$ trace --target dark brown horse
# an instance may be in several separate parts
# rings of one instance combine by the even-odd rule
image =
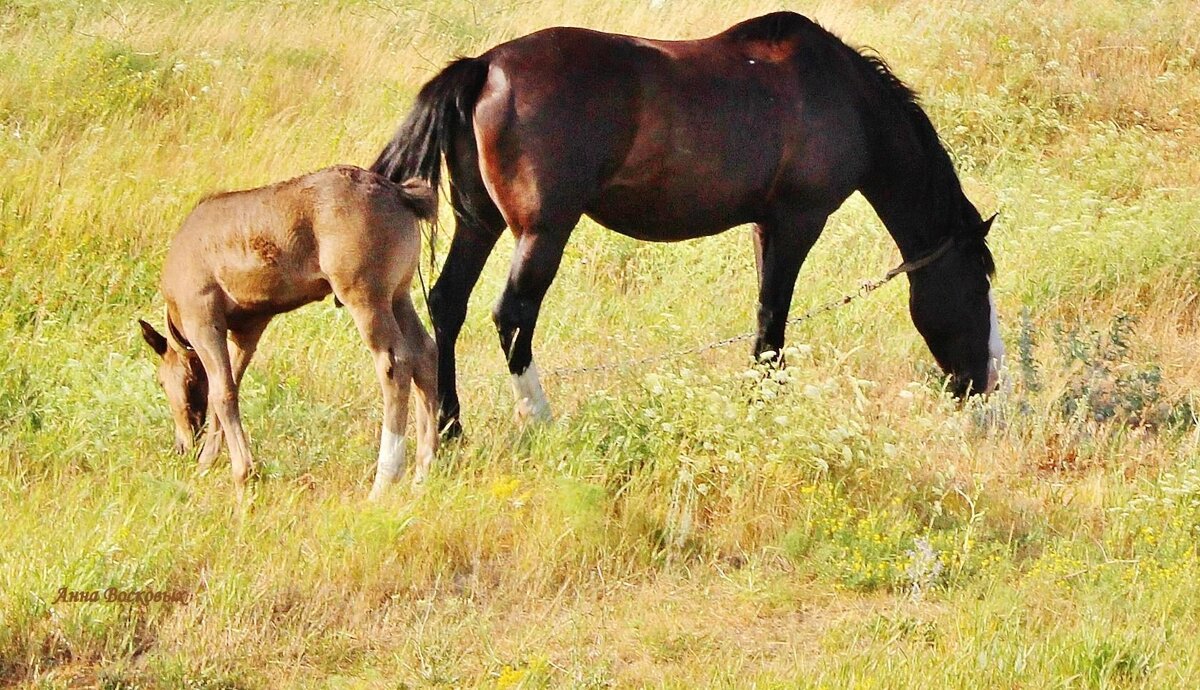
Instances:
[[[455,374],[455,343],[465,317],[468,296],[505,225],[518,239],[506,286],[493,314],[513,378],[519,417],[550,415],[532,357],[531,342],[541,302],[555,275],[570,234],[583,214],[616,231],[642,240],[675,241],[715,234],[741,224],[754,223],[760,294],[755,353],[780,350],[798,270],[834,210],[855,190],[865,194],[908,262],[937,254],[936,260],[909,274],[911,317],[959,395],[993,389],[1002,352],[990,289],[993,261],[984,240],[990,225],[964,195],[949,157],[913,93],[879,59],[856,51],[802,15],[780,12],[749,20],[711,38],[688,41],[660,41],[573,28],[550,28],[498,46],[480,56],[456,60],[421,89],[413,110],[372,168],[396,181],[416,176],[438,185],[442,158],[447,162],[456,227],[450,250],[429,301],[439,350],[440,424],[450,435],[461,432]]]

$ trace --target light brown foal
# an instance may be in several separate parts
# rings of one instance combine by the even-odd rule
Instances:
[[[222,428],[229,443],[234,483],[239,496],[255,465],[239,414],[238,391],[241,378],[270,319],[331,294],[350,312],[372,356],[385,403],[376,477],[370,496],[375,500],[404,471],[404,442],[410,382],[416,385],[417,458],[414,485],[426,479],[436,448],[436,347],[417,316],[409,292],[422,245],[417,220],[431,220],[436,212],[436,195],[427,183],[415,181],[397,185],[379,175],[353,166],[335,166],[267,187],[215,195],[203,200],[189,215],[169,246],[161,284],[166,304],[166,336],[141,320],[142,336],[162,359],[157,372],[173,415],[177,451],[188,451],[204,422],[208,407],[214,411],[199,458],[201,468],[209,467],[221,449]]]

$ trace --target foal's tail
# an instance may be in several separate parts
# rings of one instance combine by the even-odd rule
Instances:
[[[411,111],[394,136],[371,167],[372,171],[385,176],[395,182],[416,178],[427,181],[434,190],[438,189],[441,175],[441,162],[461,128],[471,126],[473,110],[487,77],[488,63],[484,58],[459,58],[451,63],[436,76],[422,87]]]

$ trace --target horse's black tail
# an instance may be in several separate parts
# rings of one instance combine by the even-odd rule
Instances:
[[[459,58],[451,63],[436,76],[422,87],[411,111],[394,136],[371,167],[371,171],[384,175],[396,183],[416,178],[427,181],[434,190],[438,190],[441,174],[441,163],[460,128],[471,126],[473,109],[487,77],[488,64],[485,58]]]

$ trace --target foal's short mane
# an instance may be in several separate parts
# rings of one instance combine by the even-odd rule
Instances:
[[[197,205],[210,201],[250,193],[260,193],[261,189],[274,188],[289,184],[302,176],[297,176],[284,181],[278,182],[259,188],[252,188],[229,190],[218,190],[205,194],[197,203]]]

